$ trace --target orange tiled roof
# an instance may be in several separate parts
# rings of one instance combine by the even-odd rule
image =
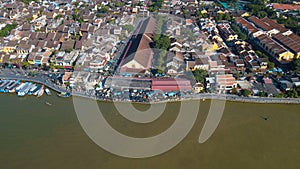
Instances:
[[[300,5],[288,4],[281,4],[275,3],[272,5],[274,9],[283,10],[300,10]]]

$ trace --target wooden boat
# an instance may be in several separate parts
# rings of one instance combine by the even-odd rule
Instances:
[[[37,97],[41,97],[44,93],[44,86],[42,86],[42,87],[38,92]]]

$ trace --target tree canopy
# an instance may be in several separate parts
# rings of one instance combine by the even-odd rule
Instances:
[[[241,92],[242,95],[246,97],[250,96],[251,95],[251,91],[247,90],[248,89],[243,89]]]
[[[231,17],[229,13],[218,13],[216,17],[215,18],[216,21],[227,20],[227,21],[231,21]]]
[[[202,69],[195,69],[197,70],[193,71],[193,76],[194,74],[195,80],[196,80],[201,83],[204,83],[205,79],[207,76],[207,71]]]
[[[134,30],[134,26],[129,24],[125,24],[127,25],[124,25],[121,27],[129,32],[132,32]]]
[[[158,39],[154,41],[155,43],[155,48],[163,49],[166,50],[170,47],[171,41],[169,37],[170,36],[165,35],[161,35]]]
[[[241,31],[241,30],[237,25],[233,24],[232,25],[232,29],[237,33],[238,37],[242,40],[246,40],[247,39],[247,35]]]
[[[17,24],[15,23],[11,24],[7,24],[4,28],[0,30],[0,37],[5,37],[9,35],[11,30],[17,27]]]
[[[300,73],[300,58],[295,59],[297,58],[293,59],[291,67],[294,72],[296,73]]]
[[[149,9],[150,12],[158,11],[162,6],[163,2],[163,0],[152,0],[152,2],[148,9]]]

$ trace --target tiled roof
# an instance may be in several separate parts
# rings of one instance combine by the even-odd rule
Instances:
[[[278,30],[283,33],[287,31],[288,31],[288,29],[281,25],[277,23],[277,22],[266,17],[260,20],[268,24],[272,27]]]
[[[275,52],[273,53],[280,54],[284,52],[289,51],[286,48],[279,44],[274,40],[267,36],[267,35],[264,34],[257,37],[257,38],[260,42],[273,51]]]
[[[156,25],[155,21],[152,17],[148,17],[150,18],[146,19],[141,27],[140,35],[136,35],[135,40],[133,41],[128,53],[124,60],[121,62],[122,68],[121,66],[121,71],[126,72],[137,72],[133,70],[136,68],[129,67],[125,67],[125,65],[133,60],[137,62],[146,70],[150,68],[153,52],[151,48],[150,43],[152,43],[152,39],[148,36],[154,33]],[[141,72],[141,69],[136,71]]]
[[[253,33],[260,31],[253,25],[243,18],[237,18],[236,21],[237,23],[241,24],[243,28],[248,30],[248,32]]]
[[[281,4],[276,3],[272,4],[272,5],[274,9],[283,10],[300,10],[300,5],[288,4]]]
[[[300,43],[299,43],[294,39],[291,38],[287,36],[285,36],[281,34],[276,34],[278,35],[274,35],[273,38],[281,44],[289,49],[293,52],[295,53],[299,53],[300,51]]]
[[[272,27],[264,22],[263,22],[258,18],[256,16],[252,16],[248,18],[250,19],[249,20],[255,24],[257,26],[261,28],[266,31],[269,31],[273,29],[273,27]]]

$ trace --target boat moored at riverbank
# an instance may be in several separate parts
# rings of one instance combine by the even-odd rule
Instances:
[[[49,89],[47,88],[45,88],[45,91],[47,95],[51,96],[51,93]]]
[[[31,93],[35,96],[37,96],[39,91],[42,90],[42,86],[41,85],[37,85],[37,88]]]
[[[28,95],[32,95],[34,90],[38,87],[37,86],[36,84],[33,84],[28,93]]]
[[[9,88],[11,88],[14,84],[15,86],[16,81],[14,80],[9,80],[9,83],[3,88],[1,92],[8,93],[9,92]]]
[[[15,92],[16,86],[17,88],[20,84],[20,81],[18,80],[14,82],[11,86],[6,89],[7,91],[7,92],[11,93]]]
[[[32,86],[32,83],[30,82],[25,82],[25,85],[18,91],[17,95],[20,96],[25,96],[28,92]]]
[[[44,93],[44,87],[43,85],[39,91],[38,90],[37,97],[41,97]]]
[[[5,80],[0,86],[0,92],[4,92],[5,88],[10,82],[9,80]]]

